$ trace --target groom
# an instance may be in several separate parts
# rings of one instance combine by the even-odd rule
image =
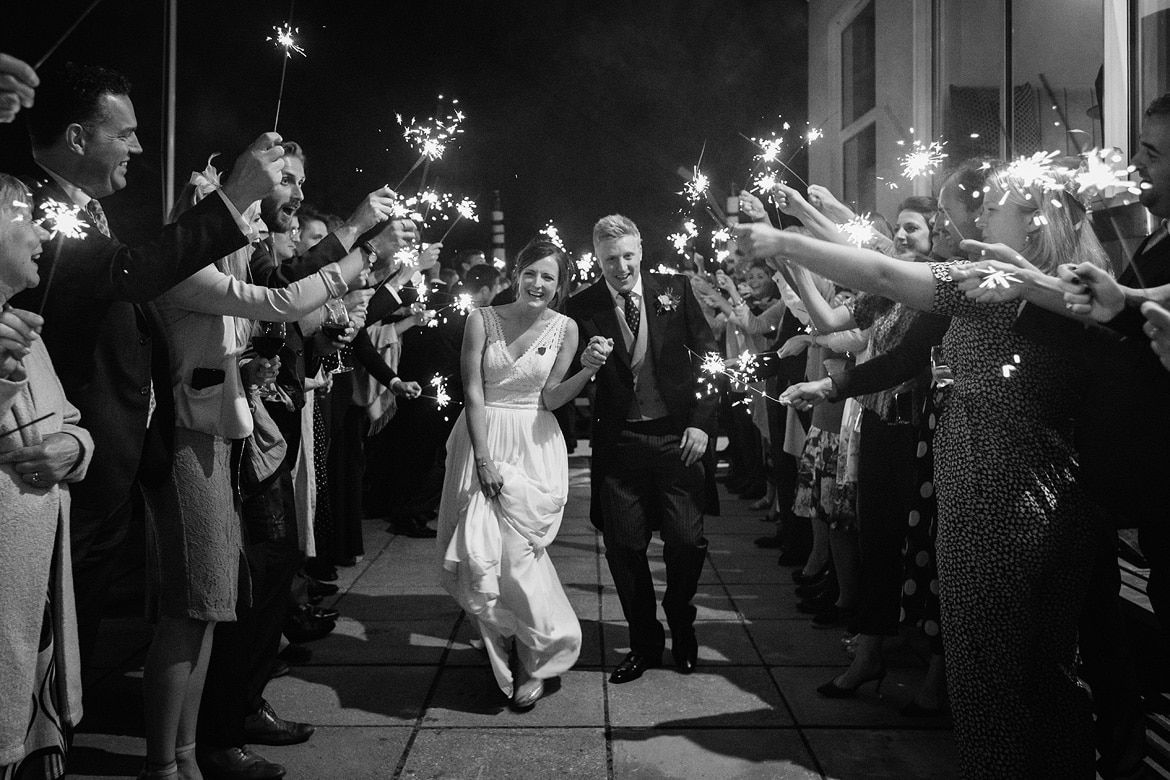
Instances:
[[[594,250],[604,278],[570,299],[566,312],[577,321],[582,346],[597,334],[613,341],[611,357],[596,376],[592,446],[592,522],[604,533],[606,556],[629,628],[631,651],[609,678],[613,684],[638,679],[647,668],[661,666],[666,634],[657,617],[657,602],[646,553],[653,529],[661,531],[668,580],[663,605],[671,631],[673,657],[681,673],[690,674],[696,665],[698,645],[693,626],[696,609],[691,605],[707,551],[702,522],[707,501],[713,477],[707,446],[716,429],[717,397],[704,392],[698,365],[702,355],[716,350],[715,340],[685,277],[643,274],[640,232],[631,220],[619,214],[601,218],[593,229]]]

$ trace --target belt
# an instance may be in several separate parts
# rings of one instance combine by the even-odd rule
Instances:
[[[672,417],[668,416],[650,420],[628,420],[623,423],[623,430],[644,435],[676,435],[680,433]]]

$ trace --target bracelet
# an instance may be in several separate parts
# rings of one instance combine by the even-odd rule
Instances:
[[[371,266],[378,260],[378,253],[373,247],[370,241],[365,241],[360,245],[360,249],[367,253],[369,256],[367,259],[367,265]]]
[[[486,466],[490,461],[490,459],[482,459],[476,461],[476,467],[478,468]]]

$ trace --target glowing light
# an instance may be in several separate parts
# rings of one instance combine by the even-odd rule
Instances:
[[[865,214],[856,216],[846,222],[839,225],[839,229],[849,242],[859,247],[864,247],[875,235],[870,213]]]
[[[591,274],[595,263],[595,259],[593,253],[586,253],[576,259],[576,266],[580,276],[587,279]]]
[[[685,183],[683,192],[692,203],[696,203],[702,200],[705,196],[709,188],[710,184],[708,177],[699,171],[697,165],[693,170],[692,181]]]
[[[430,379],[430,384],[435,390],[435,397],[437,408],[444,408],[451,402],[451,398],[447,390],[445,378],[437,374]]]
[[[934,173],[942,162],[948,155],[942,151],[945,142],[933,141],[927,144],[915,139],[910,151],[899,159],[902,170],[902,175],[907,179],[913,179]]]
[[[993,289],[998,288],[1008,289],[1014,284],[1022,283],[1022,279],[1010,272],[1002,270],[984,269],[979,269],[985,276],[979,286],[984,289]]]
[[[454,303],[454,307],[460,314],[467,315],[474,307],[474,302],[472,296],[467,293],[460,293],[457,297]]]
[[[805,135],[806,143],[811,143],[824,137],[823,129],[814,128],[810,128]]]
[[[726,364],[722,356],[715,352],[708,352],[702,358],[700,369],[703,373],[713,376],[722,374],[727,371]]]
[[[293,33],[299,33],[299,28],[291,28],[287,22],[281,27],[273,27],[274,35],[267,38],[266,40],[274,42],[277,48],[283,49],[286,57],[291,58],[291,53],[295,52],[303,56],[307,56],[303,48],[297,44]]]
[[[59,234],[67,238],[80,240],[85,238],[89,224],[81,217],[82,209],[75,205],[68,205],[55,201],[48,201],[42,207],[43,217],[34,223],[39,225],[50,232],[50,239],[54,238]]]
[[[757,177],[753,183],[753,190],[763,192],[770,192],[776,187],[779,182],[774,172],[766,171]]]
[[[783,137],[774,137],[769,139],[761,138],[751,138],[752,142],[759,146],[762,151],[754,158],[765,163],[772,163],[777,161],[782,150],[783,144]]]
[[[457,110],[452,114],[420,121],[413,118],[407,123],[400,114],[396,114],[396,120],[403,129],[403,136],[420,154],[422,158],[433,160],[441,159],[449,142],[456,136],[463,132],[462,123],[465,115]],[[458,103],[457,99],[452,103]]]
[[[1067,169],[1060,168],[1053,163],[1055,159],[1060,153],[1056,151],[1047,152],[1039,151],[1027,157],[1020,157],[1010,163],[1006,169],[1006,175],[1019,182],[1026,187],[1038,187],[1045,191],[1064,189],[1057,177],[1061,172],[1067,172]]]
[[[465,197],[456,204],[455,208],[460,218],[478,222],[479,218],[476,212],[477,204],[471,199]]]
[[[1141,191],[1138,185],[1129,180],[1129,175],[1136,169],[1132,166],[1125,166],[1123,157],[1114,150],[1093,149],[1084,153],[1082,166],[1074,175],[1078,196],[1109,198],[1124,191],[1134,195],[1139,195]]]
[[[665,263],[660,263],[655,270],[657,273],[669,276],[677,275],[679,273],[677,269],[666,265]]]
[[[546,237],[548,241],[552,243],[563,251],[567,251],[564,243],[559,234],[559,230],[550,222],[538,232]]]
[[[668,238],[678,253],[682,255],[686,255],[687,251],[686,247],[690,237],[683,233],[673,233]]]

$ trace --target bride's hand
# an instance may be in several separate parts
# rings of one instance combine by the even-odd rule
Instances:
[[[481,486],[481,489],[489,500],[497,497],[502,490],[503,484],[503,479],[496,467],[494,461],[488,460],[481,465],[476,464],[476,474]]]

